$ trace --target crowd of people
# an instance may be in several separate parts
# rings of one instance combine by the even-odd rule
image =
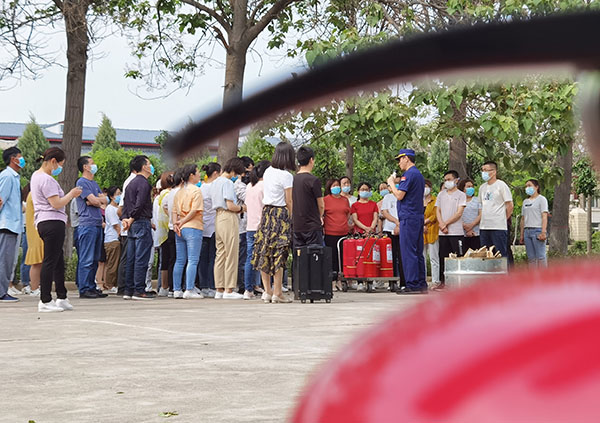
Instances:
[[[287,142],[278,143],[271,161],[254,162],[250,157],[234,157],[222,166],[214,161],[199,168],[195,163],[162,173],[154,188],[148,180],[156,172],[148,157],[140,154],[130,161],[130,174],[121,186],[100,188],[94,177],[100,170],[89,155],[80,157],[76,164],[81,175],[74,188],[65,194],[55,177],[61,173],[67,156],[59,147],[48,148],[39,160],[40,166],[22,191],[19,174],[26,161],[15,146],[2,152],[6,169],[0,173],[0,302],[16,302],[21,294],[39,296],[38,312],[58,312],[74,309],[67,297],[63,248],[67,224],[70,219],[78,261],[75,281],[81,298],[93,300],[116,294],[127,300],[152,300],[157,297],[180,299],[259,299],[269,303],[288,303],[287,267],[290,248],[316,244],[331,247],[335,274],[342,277],[341,239],[353,233],[358,236],[385,235],[392,239],[394,276],[402,280],[400,294],[426,293],[428,289],[425,261],[429,257],[433,288],[444,289],[444,259],[451,254],[462,255],[469,249],[494,246],[505,257],[510,256],[509,227],[514,204],[509,187],[497,177],[497,164],[491,161],[483,164],[478,197],[472,179],[461,179],[454,169],[446,172],[436,198],[432,182],[423,178],[415,163],[415,151],[403,148],[395,158],[402,175],[393,174],[378,186],[381,202],[372,202],[373,187],[366,181],[354,186],[347,176],[326,181],[324,191],[320,180],[312,172],[315,162],[314,150],[305,145],[296,150]],[[531,178],[526,185],[527,198],[523,204],[520,232],[530,263],[545,266],[548,206],[537,181]],[[20,247],[22,245],[21,291],[13,283]],[[157,255],[158,287],[154,290],[151,278]],[[356,284],[356,290],[365,290],[364,284]],[[56,300],[51,294],[54,281]]]

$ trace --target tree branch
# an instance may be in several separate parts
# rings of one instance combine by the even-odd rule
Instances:
[[[249,18],[249,20],[250,24],[254,24],[257,13],[263,8],[266,2],[266,0],[260,0],[257,5],[256,5]]]
[[[224,16],[221,15],[214,10],[209,8],[206,6],[194,0],[181,0],[182,2],[192,6],[201,11],[207,14],[216,20],[225,30],[228,34],[231,30],[231,25],[227,21]]]
[[[216,37],[223,45],[226,50],[229,50],[229,45],[222,32],[217,26],[212,26],[212,28],[216,33]]]
[[[293,3],[300,0],[277,0],[259,21],[255,24],[250,27],[244,34],[243,39],[246,44],[250,44],[253,40],[257,38],[258,36],[267,25],[278,16],[278,14],[288,6]]]

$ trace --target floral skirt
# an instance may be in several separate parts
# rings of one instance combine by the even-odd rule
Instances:
[[[256,233],[253,254],[251,263],[256,270],[264,272],[273,276],[279,268],[285,268],[287,261],[292,238],[291,229],[291,220],[287,207],[264,206],[260,224]]]

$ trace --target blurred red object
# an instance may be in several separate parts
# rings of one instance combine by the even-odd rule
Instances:
[[[433,295],[412,309],[393,316],[363,334],[320,369],[306,389],[292,420],[296,423],[375,422],[600,422],[600,366],[600,264],[591,262],[566,263],[535,271],[518,271],[493,283],[486,282],[461,290]]]

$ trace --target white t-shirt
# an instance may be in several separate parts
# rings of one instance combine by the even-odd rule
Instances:
[[[119,209],[111,204],[106,207],[105,212],[105,227],[104,232],[105,236],[104,241],[105,244],[119,240],[118,232],[114,229],[114,225],[119,225],[121,228],[121,222],[118,216],[117,210]]]
[[[381,208],[381,212],[387,210],[394,218],[398,219],[397,210],[397,199],[394,195],[390,193],[385,196],[382,201]],[[395,223],[385,218],[383,225],[383,231],[393,233],[396,227]]]
[[[129,184],[129,183],[138,175],[132,172],[127,178],[124,183],[123,186],[122,193],[119,205],[119,207],[123,208],[124,204],[125,193],[126,189]],[[121,232],[121,236],[127,236],[127,232],[126,230]]]
[[[492,184],[484,183],[479,190],[479,199],[482,205],[482,215],[480,225],[480,230],[507,230],[506,202],[512,202],[512,196],[509,188],[503,181],[498,180]]]
[[[247,187],[245,183],[242,182],[241,177],[239,177],[234,184],[234,190],[239,204],[245,203],[246,195],[246,191]],[[247,229],[246,230],[247,224],[247,213],[243,213],[238,215],[240,220],[239,225],[239,234],[246,233]]]
[[[169,225],[168,223],[169,230],[173,230],[172,212],[173,208],[174,200],[176,194],[181,188],[181,186],[172,189],[167,196],[166,200],[167,202],[168,215],[169,219]]]
[[[466,193],[457,189],[452,192],[445,190],[441,191],[437,197],[436,202],[436,206],[440,212],[441,217],[443,221],[449,220],[460,208],[464,208],[466,205]],[[462,215],[461,218],[447,226],[448,233],[446,234],[439,230],[439,236],[464,236]]]
[[[522,214],[524,217],[524,228],[542,228],[542,215],[544,212],[548,213],[548,203],[546,198],[542,195],[538,195],[534,200],[528,198],[523,201],[522,210]]]
[[[263,178],[264,189],[263,204],[280,207],[286,206],[285,195],[285,190],[293,187],[293,175],[287,171],[269,167],[265,172]]]
[[[215,228],[216,210],[213,210],[212,206],[211,189],[212,183],[203,183],[200,188],[202,193],[203,199],[203,205],[204,209],[203,216],[203,224],[204,228],[203,233],[203,237],[207,237],[210,238],[215,232]]]

